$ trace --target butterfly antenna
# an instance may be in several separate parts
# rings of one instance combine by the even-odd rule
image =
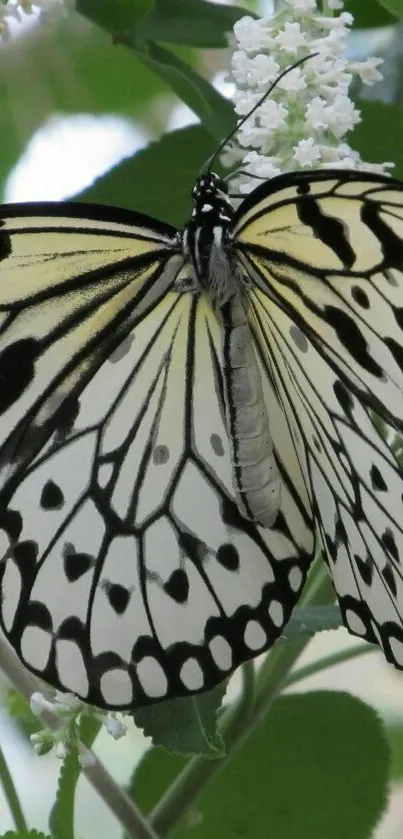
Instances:
[[[215,160],[241,127],[255,112],[262,104],[278,84],[283,77],[296,68],[310,59],[319,54],[317,53],[313,53],[302,58],[295,63],[284,70],[280,73],[264,94],[253,107],[237,124],[233,130],[222,142],[219,147],[208,161],[201,171],[201,173],[210,172]]]

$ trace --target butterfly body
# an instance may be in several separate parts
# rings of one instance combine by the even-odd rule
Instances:
[[[231,455],[234,488],[238,506],[243,515],[263,527],[272,526],[280,506],[280,479],[274,456],[260,376],[247,316],[247,300],[245,279],[234,258],[231,236],[234,209],[228,196],[228,185],[212,171],[200,176],[193,191],[194,209],[183,234],[183,253],[192,268],[195,291],[208,296],[220,322],[222,341],[222,373],[226,423]]]
[[[2,495],[0,514],[1,624],[21,659],[48,682],[105,708],[125,708],[206,690],[230,674],[241,663],[271,646],[283,629],[302,590],[320,531],[346,625],[355,634],[381,645],[388,660],[403,668],[403,477],[389,446],[373,424],[372,411],[397,428],[402,428],[403,395],[403,186],[397,181],[363,173],[329,171],[284,175],[256,189],[234,212],[220,186],[196,195],[195,211],[183,233],[139,214],[80,204],[7,206],[0,209],[0,456]]]

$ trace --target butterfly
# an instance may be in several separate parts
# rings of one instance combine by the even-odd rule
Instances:
[[[282,632],[301,593],[320,536],[348,631],[382,647],[387,660],[403,668],[403,477],[385,437],[378,432],[374,414],[399,432],[403,429],[403,183],[364,172],[328,170],[281,175],[259,186],[234,210],[226,182],[206,168],[195,183],[192,214],[183,232],[134,212],[78,203],[7,205],[0,209],[0,511],[1,627],[24,664],[50,684],[103,708],[128,708],[207,690],[225,679],[239,664],[269,648]]]

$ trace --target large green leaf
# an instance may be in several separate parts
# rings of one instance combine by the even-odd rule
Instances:
[[[146,14],[152,10],[153,4],[153,0],[112,0],[76,0],[75,6],[78,12],[110,33],[117,35],[135,26],[138,21]]]
[[[403,19],[403,0],[379,0],[380,5],[385,9],[392,15],[399,19]]]
[[[166,135],[159,141],[151,144],[144,150],[119,164],[80,195],[80,200],[119,206],[147,214],[179,227],[188,219],[191,203],[190,193],[195,181],[196,175],[216,147],[208,133],[200,126],[191,126]]]
[[[172,833],[173,839],[189,839],[189,823],[192,823],[191,839],[210,839],[213,835],[225,839],[240,837],[244,839],[317,839],[368,839],[385,807],[387,797],[389,773],[389,752],[382,724],[374,710],[347,694],[321,691],[312,693],[282,697],[275,703],[264,724],[258,728],[192,808],[187,818]],[[132,790],[136,803],[146,812],[151,811],[184,764],[177,756],[164,754],[161,750],[155,749],[146,755],[139,767]],[[161,823],[155,828],[165,835],[165,826]]]
[[[375,101],[360,100],[358,104],[362,114],[362,121],[354,130],[351,145],[359,151],[363,160],[372,163],[381,163],[387,161],[395,163],[395,168],[389,170],[394,177],[403,178],[403,107],[396,106]]]
[[[234,24],[238,19],[251,12],[238,6],[222,5],[201,0],[173,0],[156,0],[154,9],[147,15],[141,18],[135,27],[136,36],[140,39],[208,48],[227,46],[228,34],[233,28]]]
[[[223,742],[217,731],[217,718],[226,688],[225,682],[207,692],[191,697],[175,699],[136,710],[133,714],[136,725],[142,729],[145,735],[151,737],[154,746],[160,746],[169,751],[184,755],[201,754],[210,758],[216,758],[222,756],[224,752]]]
[[[352,13],[354,17],[355,28],[366,28],[386,26],[396,22],[396,17],[389,12],[385,7],[386,3],[381,5],[377,0],[364,0],[346,0],[344,9]]]
[[[236,126],[236,118],[232,104],[219,93],[211,84],[177,56],[159,45],[150,43],[133,47],[136,57],[160,77],[199,118],[201,122],[209,132],[218,142],[228,135]]]

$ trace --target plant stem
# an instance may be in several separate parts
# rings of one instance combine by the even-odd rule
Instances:
[[[13,818],[16,830],[19,833],[24,833],[28,831],[27,826],[18,795],[3,752],[0,747],[0,776],[1,784]]]
[[[168,837],[175,826],[208,785],[225,767],[232,757],[234,751],[242,745],[259,723],[263,721],[271,705],[281,691],[292,667],[311,639],[305,637],[273,648],[258,673],[255,683],[254,702],[245,703],[243,694],[236,705],[226,710],[220,720],[220,732],[224,740],[226,751],[224,757],[214,760],[196,756],[190,760],[149,815],[149,822],[161,838]],[[313,580],[303,601],[303,605],[320,605],[333,602],[335,596],[325,566],[320,564],[315,570]]]
[[[366,644],[358,644],[353,647],[322,657],[307,665],[296,670],[285,679],[284,687],[288,687],[297,683],[317,673],[358,657],[375,651],[374,645]]]

